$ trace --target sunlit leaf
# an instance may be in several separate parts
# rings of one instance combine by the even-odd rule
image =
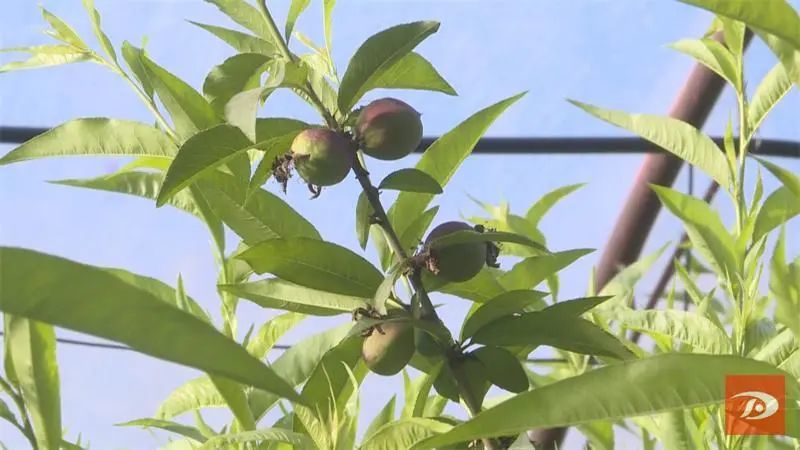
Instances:
[[[192,21],[187,21],[205,30],[217,37],[241,53],[258,53],[266,55],[273,55],[277,53],[277,50],[271,42],[250,34],[231,29]]]
[[[724,154],[709,137],[690,124],[673,118],[642,114],[631,114],[621,111],[604,109],[570,99],[571,103],[597,118],[636,134],[693,165],[704,172],[725,189],[729,189],[731,182],[727,164]]]
[[[576,249],[527,258],[513,266],[509,271],[498,277],[500,284],[509,290],[522,289],[530,289],[534,288],[550,276],[570,265],[580,258],[592,252],[592,249]]]
[[[247,283],[219,285],[219,289],[241,298],[247,299],[265,308],[278,309],[320,316],[324,316],[350,313],[356,309],[366,307],[370,299],[338,294],[316,290],[296,285],[280,279],[267,279]]]
[[[407,54],[423,40],[438,30],[440,23],[431,21],[421,21],[394,26],[378,33],[367,39],[355,52],[349,63],[340,85],[338,95],[338,104],[342,112],[349,111],[352,107],[365,93],[366,89],[376,77],[380,76],[382,71],[391,66]]]
[[[212,68],[205,80],[203,86],[203,93],[213,109],[221,116],[224,112],[225,104],[236,94],[259,86],[261,77],[265,69],[265,64],[270,60],[266,55],[258,53],[240,53],[227,59],[222,63]]]
[[[56,338],[52,325],[32,320],[23,314],[10,316],[4,339],[9,341],[8,347],[26,412],[30,418],[36,443],[41,449],[58,448],[61,441],[62,419],[58,362],[56,358]],[[3,282],[0,288],[0,309],[7,313],[6,305],[9,301],[5,285],[13,284],[15,280],[8,280],[3,276]],[[6,266],[15,262],[13,258],[4,258],[0,271],[1,275],[6,275]],[[5,256],[5,250],[0,255]]]
[[[151,126],[137,122],[103,118],[87,118],[72,120],[51,129],[27,141],[0,158],[0,165],[40,158],[62,156],[149,156],[163,158],[171,158],[177,153],[177,149],[164,133]]]
[[[141,427],[145,429],[152,428],[164,430],[184,436],[200,443],[206,442],[206,438],[194,427],[184,425],[176,422],[160,419],[144,418],[121,423],[115,425],[120,426],[134,426]]]
[[[612,318],[617,321],[622,327],[652,335],[657,335],[670,339],[674,339],[689,345],[698,352],[714,354],[729,354],[732,350],[731,343],[725,331],[706,318],[691,312],[675,310],[627,310],[625,311],[615,311]]]
[[[341,246],[328,242],[305,238],[294,238],[290,239],[275,239],[261,243],[236,256],[236,258],[246,260],[258,274],[269,273],[299,285],[330,292],[367,298],[372,297],[384,278],[380,271],[361,256]]]
[[[123,343],[148,355],[186,365],[273,392],[284,397],[297,400],[298,396],[290,386],[270,369],[248,354],[244,349],[202,320],[159,299],[147,292],[98,268],[74,262],[58,257],[23,249],[3,247],[0,252],[4,262],[0,269],[4,282],[0,287],[0,310],[9,313]],[[142,332],[142,326],[146,327],[147,332]]]
[[[549,428],[601,420],[616,420],[628,417],[643,416],[672,410],[721,405],[726,397],[724,380],[726,376],[740,374],[786,374],[766,363],[731,355],[665,354],[603,367],[578,376],[555,382],[516,396],[478,414],[475,418],[455,427],[448,433],[426,441],[415,448],[428,449],[484,437],[514,434],[528,429]],[[794,436],[800,435],[798,411],[794,408],[786,408],[787,435]],[[800,390],[795,380],[787,376],[786,381],[787,403],[796,401],[800,396]],[[592,401],[587,403],[587,392],[592,392]],[[542,405],[560,405],[556,408],[542,408]]]

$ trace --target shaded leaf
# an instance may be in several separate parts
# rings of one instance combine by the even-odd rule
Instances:
[[[526,391],[529,386],[529,381],[521,362],[513,353],[501,347],[488,346],[479,348],[471,353],[484,365],[487,377],[491,383],[501,388],[511,392],[517,393]]]
[[[459,244],[479,242],[509,242],[528,246],[541,251],[547,251],[542,245],[524,236],[514,233],[509,232],[489,231],[483,232],[468,230],[462,230],[453,232],[433,240],[427,245],[433,249],[438,249]]]
[[[491,299],[482,304],[469,315],[463,324],[461,332],[461,339],[464,340],[472,335],[482,327],[499,318],[534,308],[539,309],[545,306],[543,299],[547,294],[543,292],[528,290],[511,290]]]
[[[404,168],[391,173],[384,178],[379,184],[378,189],[384,189],[435,194],[439,194],[443,192],[437,181],[425,172],[412,168]]]
[[[612,335],[606,332],[596,325],[586,320],[565,315],[552,314],[545,311],[539,312],[531,312],[516,316],[509,316],[498,319],[477,330],[473,338],[475,342],[487,345],[504,346],[517,346],[546,345],[577,353],[604,356],[620,359],[628,359],[633,355],[625,346]]]

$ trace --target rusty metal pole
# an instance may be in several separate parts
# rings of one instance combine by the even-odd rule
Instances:
[[[672,186],[683,164],[682,160],[667,153],[646,155],[609,239],[606,244],[597,269],[596,282],[598,291],[614,277],[618,271],[636,261],[639,257],[644,244],[661,208],[661,204],[649,185],[654,184],[665,186]],[[693,68],[670,109],[669,116],[689,123],[698,128],[702,127],[725,86],[724,80],[712,71],[697,63]],[[566,434],[567,428],[558,428],[532,430],[528,432],[528,438],[535,448],[545,450],[555,450],[559,448]],[[752,33],[748,32],[745,37],[745,48],[752,39]],[[717,33],[711,38],[723,42],[722,33]]]

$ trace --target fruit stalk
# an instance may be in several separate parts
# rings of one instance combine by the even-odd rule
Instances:
[[[358,158],[354,158],[353,169],[360,184],[374,212],[376,224],[381,227],[384,232],[389,245],[395,254],[398,262],[402,263],[408,259],[408,254],[402,245],[395,231],[391,225],[387,215],[380,201],[378,191],[373,185],[369,177],[369,174]],[[438,320],[431,301],[424,287],[418,270],[414,270],[408,277],[410,283],[420,301],[421,311],[420,317]]]
[[[369,173],[358,158],[353,158],[353,170],[373,210],[377,225],[381,227],[385,234],[389,245],[395,254],[398,262],[402,263],[408,259],[408,254],[403,247],[396,233],[391,224],[379,198],[378,190],[372,183],[369,177]],[[414,270],[407,276],[421,305],[420,317],[416,316],[417,311],[415,310],[415,318],[421,318],[441,322],[423,285],[419,270]],[[470,393],[466,383],[461,376],[456,379],[463,402],[473,417],[481,411],[481,403]],[[500,450],[501,448],[497,441],[493,439],[483,439],[485,450]]]

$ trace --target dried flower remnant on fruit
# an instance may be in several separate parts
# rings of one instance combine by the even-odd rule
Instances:
[[[487,242],[467,242],[439,248],[431,248],[432,241],[450,234],[461,231],[478,231],[464,222],[453,221],[440,224],[430,232],[424,244],[427,254],[424,265],[425,268],[438,277],[450,282],[462,282],[470,279],[477,275],[486,264],[489,259]]]
[[[273,176],[280,185],[283,193],[287,193],[287,188],[288,182],[291,177],[292,163],[292,153],[288,153],[275,158],[272,165],[272,172]]]
[[[372,102],[360,110],[355,130],[358,141],[364,153],[374,158],[384,160],[395,160],[405,157],[416,149],[421,142],[423,130],[420,113],[406,103],[394,98],[383,98]]]

